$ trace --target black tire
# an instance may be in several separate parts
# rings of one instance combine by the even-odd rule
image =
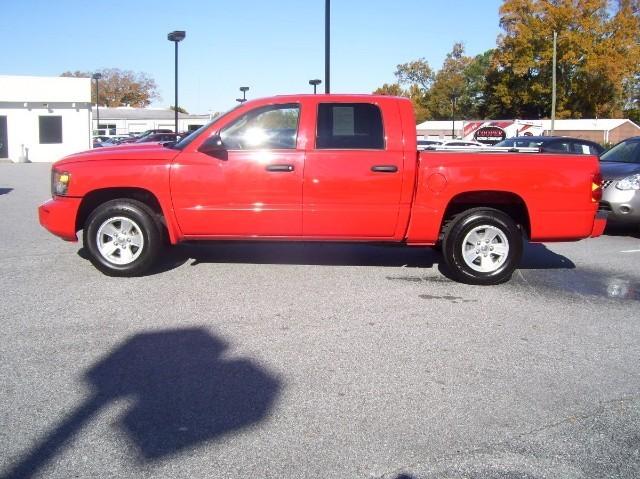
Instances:
[[[442,244],[442,252],[444,261],[453,279],[467,284],[482,285],[500,284],[509,280],[520,262],[523,248],[523,240],[521,232],[512,218],[503,212],[492,208],[474,208],[459,214],[447,227]],[[485,243],[484,237],[490,238],[496,235],[489,243]],[[471,241],[473,234],[480,244]],[[468,255],[466,260],[462,253],[466,251]],[[505,251],[504,255],[499,255],[498,251]]]
[[[139,201],[131,199],[116,199],[104,203],[97,207],[89,216],[84,226],[83,239],[84,248],[88,253],[90,260],[97,269],[110,276],[136,276],[144,274],[153,265],[159,254],[162,246],[162,232],[153,212],[148,206]],[[140,247],[122,240],[123,245],[110,256],[111,260],[101,252],[98,235],[101,227],[108,223],[112,225],[123,225],[122,220],[113,221],[118,218],[122,218],[134,225],[130,228],[131,236]],[[133,259],[125,264],[117,263],[129,259],[117,256],[126,252],[127,247]],[[101,238],[108,240],[110,234],[104,233]]]

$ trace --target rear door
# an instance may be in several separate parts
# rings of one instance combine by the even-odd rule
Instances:
[[[307,237],[360,238],[388,238],[394,235],[398,219],[402,187],[404,154],[402,142],[402,130],[399,111],[396,103],[391,99],[382,105],[378,102],[347,102],[319,101],[316,106],[317,122],[314,141],[310,141],[306,154],[303,190],[303,234]]]

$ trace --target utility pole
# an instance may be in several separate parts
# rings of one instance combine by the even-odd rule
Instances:
[[[556,105],[556,75],[557,53],[557,33],[555,30],[553,33],[553,46],[552,77],[552,100],[551,123],[551,136],[554,136],[555,125]]]
[[[325,0],[325,93],[328,94],[330,93],[330,0]]]

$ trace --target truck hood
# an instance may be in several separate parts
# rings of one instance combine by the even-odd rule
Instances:
[[[640,164],[636,163],[616,162],[606,162],[602,161],[600,164],[601,173],[604,180],[612,180],[621,179],[634,174],[640,173]]]
[[[97,148],[69,155],[54,163],[54,167],[72,163],[91,161],[120,160],[147,160],[170,161],[178,155],[181,151],[165,147],[157,143],[143,143],[139,144],[126,144],[117,146]]]

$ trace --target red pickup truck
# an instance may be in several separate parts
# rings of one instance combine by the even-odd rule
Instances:
[[[606,220],[598,216],[601,182],[597,158],[578,155],[485,152],[417,151],[415,119],[411,103],[407,99],[384,96],[354,95],[300,95],[274,97],[247,102],[210,122],[175,145],[126,145],[74,154],[54,163],[52,170],[52,198],[39,207],[40,224],[65,240],[77,241],[77,232],[83,228],[83,243],[94,265],[106,274],[119,276],[140,275],[150,268],[159,255],[166,237],[171,244],[196,240],[265,240],[400,243],[415,247],[441,246],[447,268],[456,280],[473,284],[495,284],[508,280],[520,261],[523,238],[532,241],[571,241],[602,234]]]

